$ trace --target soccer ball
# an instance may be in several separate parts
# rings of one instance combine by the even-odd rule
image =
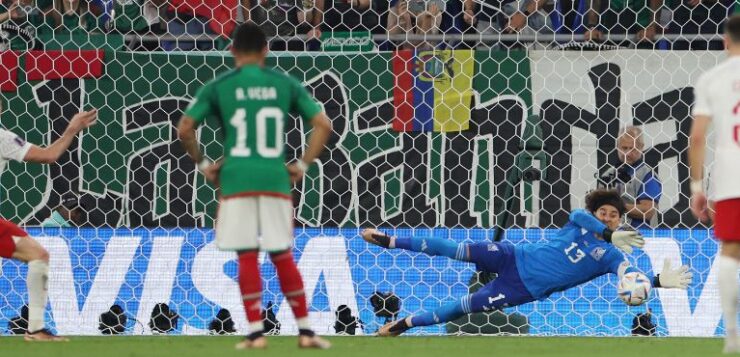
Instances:
[[[641,305],[649,298],[651,289],[651,284],[648,278],[643,273],[637,272],[630,272],[625,274],[619,282],[617,288],[619,298],[628,305],[633,306]]]

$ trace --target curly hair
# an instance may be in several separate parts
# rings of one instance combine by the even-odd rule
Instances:
[[[626,210],[624,203],[621,198],[619,193],[615,190],[597,189],[589,192],[585,199],[586,208],[591,212],[594,213],[601,207],[605,205],[610,205],[616,208],[619,212],[620,216],[624,214]]]

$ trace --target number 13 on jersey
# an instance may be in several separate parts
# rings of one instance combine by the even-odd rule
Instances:
[[[283,111],[277,107],[264,107],[255,113],[254,121],[247,120],[248,112],[242,108],[237,109],[229,121],[230,125],[234,127],[237,133],[235,144],[230,150],[231,157],[251,157],[253,148],[248,147],[247,142],[248,133],[250,130],[256,134],[256,152],[258,156],[266,158],[276,158],[281,156],[284,149],[284,139],[283,135],[284,115]],[[268,121],[274,121],[274,132],[268,133]],[[271,146],[268,140],[269,136],[275,138]],[[254,128],[250,128],[249,125],[254,125]]]

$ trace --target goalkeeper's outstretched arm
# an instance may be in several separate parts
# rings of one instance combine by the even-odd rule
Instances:
[[[689,266],[685,265],[681,265],[680,267],[673,269],[670,259],[666,258],[661,273],[656,275],[652,280],[652,287],[658,288],[686,289],[690,284],[693,277],[693,273],[689,271]],[[640,272],[639,270],[630,265],[628,261],[624,260],[616,269],[616,273],[621,281],[622,275],[632,272]]]

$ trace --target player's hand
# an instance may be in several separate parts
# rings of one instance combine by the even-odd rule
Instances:
[[[584,40],[587,41],[599,41],[603,40],[603,33],[599,30],[594,28],[592,29],[587,29],[584,33]]]
[[[294,184],[301,180],[305,174],[306,168],[305,164],[302,165],[297,162],[293,162],[287,166],[287,169],[292,183]]]
[[[517,12],[510,17],[509,22],[506,28],[505,27],[505,32],[512,33],[516,33],[518,32],[527,25],[527,17],[523,12]]]
[[[702,222],[707,222],[709,219],[708,204],[706,195],[702,192],[697,192],[692,195],[690,205],[691,211],[693,215],[697,219]]]
[[[318,39],[320,39],[322,33],[319,27],[315,27],[313,28],[307,32],[307,40]]]
[[[612,244],[616,247],[628,254],[630,254],[634,251],[632,247],[643,248],[645,244],[645,240],[639,232],[635,231],[616,231],[612,233],[611,240]]]
[[[475,22],[475,15],[473,11],[471,10],[465,10],[464,13],[464,22],[471,26],[474,26]]]
[[[670,258],[666,258],[664,261],[664,265],[662,270],[658,277],[659,282],[661,287],[666,288],[675,288],[686,289],[692,281],[693,273],[689,271],[688,265],[684,265],[672,270]]]
[[[202,172],[207,181],[213,184],[213,186],[218,187],[220,184],[219,176],[220,178],[220,170],[223,162],[217,162],[205,168]]]
[[[657,33],[657,25],[653,24],[650,24],[650,25],[643,29],[637,32],[637,41],[640,42],[646,41],[651,42],[653,41]]]
[[[75,114],[68,125],[66,130],[71,134],[75,135],[81,131],[95,124],[97,119],[97,109],[93,109],[89,111],[83,111]]]

